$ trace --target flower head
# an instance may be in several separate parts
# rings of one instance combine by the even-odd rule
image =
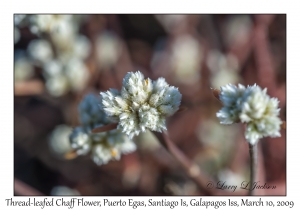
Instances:
[[[220,98],[224,106],[217,114],[217,116],[222,124],[231,124],[235,122],[239,122],[246,123],[246,128],[245,137],[249,143],[254,144],[261,138],[268,136],[275,137],[280,137],[280,126],[282,122],[278,116],[280,110],[278,107],[279,102],[276,98],[272,98],[266,93],[267,89],[262,90],[259,86],[255,85],[245,88],[244,86],[239,84],[238,87],[230,84],[221,87]]]
[[[89,94],[84,97],[78,108],[80,121],[82,126],[75,128],[70,136],[70,141],[72,147],[78,155],[84,155],[91,154],[93,160],[96,164],[100,165],[108,163],[111,160],[119,160],[122,154],[126,154],[135,151],[136,147],[135,143],[119,130],[114,130],[95,134],[90,131],[96,127],[105,125],[110,122],[107,118],[106,114],[101,108],[100,101],[94,94]]]
[[[109,91],[100,93],[102,97],[103,108],[107,115],[119,122],[118,127],[131,138],[135,135],[137,135],[141,132],[145,132],[148,129],[155,131],[161,132],[166,129],[166,117],[170,116],[178,110],[181,100],[181,95],[177,88],[168,85],[163,77],[154,82],[150,79],[144,79],[144,75],[139,71],[134,73],[132,72],[127,73],[127,74],[123,80],[123,86],[120,92],[111,88]]]
[[[110,160],[120,160],[122,154],[127,154],[132,152],[136,150],[136,146],[134,142],[129,139],[126,135],[117,130],[107,132],[100,140],[98,144],[97,142],[93,147],[92,155],[94,162],[98,164],[98,165],[105,164]]]
[[[94,162],[98,165],[107,164],[111,160],[119,160],[122,154],[127,154],[132,152],[136,150],[136,146],[134,142],[129,139],[126,135],[117,130],[110,131],[102,133],[97,134],[93,134],[88,130],[81,127],[75,128],[70,136],[71,145],[78,155],[85,155],[91,153],[92,158]]]

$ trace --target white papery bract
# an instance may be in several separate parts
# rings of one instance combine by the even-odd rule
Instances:
[[[280,126],[282,122],[279,117],[278,118],[280,109],[278,107],[279,102],[276,98],[272,98],[266,93],[267,89],[262,90],[259,86],[255,85],[245,88],[244,86],[239,84],[238,87],[231,84],[221,87],[220,98],[224,106],[217,114],[221,124],[230,124],[238,122],[246,123],[246,128],[245,137],[247,141],[251,144],[256,144],[258,140],[262,138],[267,136],[274,137],[280,137]]]
[[[151,79],[144,79],[144,75],[139,71],[134,73],[132,72],[127,73],[123,80],[123,86],[120,92],[111,88],[109,91],[100,93],[102,97],[102,102],[103,108],[107,115],[119,122],[118,127],[131,138],[136,135],[149,129],[153,131],[161,132],[166,129],[166,117],[170,116],[178,110],[181,100],[181,95],[177,88],[168,85],[164,78],[160,78],[156,81],[152,82]]]
[[[96,96],[92,94],[87,94],[84,98],[78,107],[80,121],[83,126],[75,128],[70,136],[71,145],[78,155],[85,155],[90,153],[94,162],[98,165],[106,164],[111,160],[119,160],[122,154],[126,154],[135,151],[136,147],[135,143],[119,130],[112,130],[107,132],[97,133],[92,133],[91,131],[93,128],[102,126],[110,123],[105,112],[101,108],[100,100]]]

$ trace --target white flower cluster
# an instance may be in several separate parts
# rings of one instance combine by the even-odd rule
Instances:
[[[246,128],[245,137],[249,143],[254,144],[260,139],[267,136],[276,137],[280,137],[280,126],[282,122],[278,116],[280,110],[278,107],[279,102],[277,98],[272,98],[266,94],[267,89],[262,90],[258,85],[249,86],[246,88],[242,85],[235,86],[229,83],[228,85],[221,87],[220,98],[224,106],[220,111],[216,114],[219,119],[221,124],[230,124],[238,122],[246,123]]]
[[[76,92],[82,90],[88,81],[89,77],[89,71],[84,61],[90,53],[91,46],[89,40],[84,36],[79,34],[79,23],[81,16],[79,15],[27,15],[22,22],[26,23],[33,33],[37,34],[39,38],[31,41],[28,46],[27,51],[31,59],[31,63],[43,69],[43,75],[46,81],[46,87],[50,94],[54,96],[60,96],[65,94],[70,91]],[[15,16],[15,22],[20,24],[20,16]]]
[[[161,132],[166,129],[166,117],[173,115],[179,108],[181,100],[181,95],[177,88],[168,85],[164,78],[160,78],[156,81],[151,82],[151,79],[144,79],[144,75],[139,71],[134,73],[132,72],[127,73],[127,74],[123,80],[123,86],[121,92],[111,88],[109,91],[100,93],[102,97],[103,108],[107,115],[119,122],[118,127],[131,138],[135,135],[137,135],[141,132],[145,132],[148,129],[155,131]]]
[[[29,17],[30,27],[31,32],[36,34],[39,35],[42,33],[51,33],[63,30],[65,26],[65,22],[66,23],[72,19],[72,15],[68,15],[48,14],[44,14],[42,15],[32,15]]]
[[[85,155],[91,153],[93,161],[97,164],[100,165],[108,163],[111,160],[119,160],[122,154],[126,154],[135,151],[136,147],[135,143],[131,140],[119,130],[114,130],[95,134],[91,133],[91,130],[96,127],[104,125],[108,123],[107,117],[99,105],[99,100],[94,94],[88,94],[83,100],[80,104],[78,108],[81,122],[82,126],[75,128],[70,136],[71,147],[75,150],[78,155]]]

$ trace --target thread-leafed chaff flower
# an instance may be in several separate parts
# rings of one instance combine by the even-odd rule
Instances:
[[[128,137],[118,130],[114,130],[104,133],[107,135],[101,136],[103,138],[98,138],[98,141],[93,145],[92,156],[95,163],[99,165],[104,164],[105,164],[110,160],[120,160],[122,154],[127,154],[132,152],[136,150],[136,146],[134,142],[128,138]],[[95,137],[98,134],[94,134]]]
[[[123,84],[121,92],[111,88],[109,91],[100,93],[102,97],[102,102],[103,108],[107,115],[111,117],[114,120],[118,121],[118,129],[120,129],[131,138],[141,132],[145,132],[148,129],[154,131],[161,132],[166,129],[166,117],[173,115],[179,108],[181,100],[181,95],[177,88],[168,85],[164,78],[160,78],[156,81],[152,81],[151,79],[145,79],[143,74],[139,71],[134,73],[132,72],[127,73],[123,80]]]
[[[91,153],[91,156],[94,162],[98,165],[106,164],[111,160],[120,160],[122,154],[127,154],[132,152],[136,150],[136,146],[134,142],[129,139],[128,137],[118,130],[114,130],[106,132],[96,134],[92,134],[90,131],[85,129],[81,127],[78,127],[73,130],[73,132],[70,136],[71,146],[76,151],[77,155],[85,155]]]
[[[93,161],[98,165],[106,164],[111,160],[119,160],[122,154],[127,154],[132,152],[136,150],[136,146],[134,142],[130,140],[127,136],[117,129],[106,132],[98,133],[92,133],[92,129],[96,127],[102,126],[110,123],[105,113],[101,108],[100,100],[93,94],[89,94],[84,97],[78,108],[80,121],[82,125],[75,128],[70,136],[71,147],[74,149],[77,155],[84,155],[91,154]]]
[[[280,137],[280,129],[282,122],[279,117],[278,118],[280,109],[278,107],[279,102],[277,98],[272,98],[266,93],[267,89],[262,90],[258,85],[249,86],[246,88],[242,85],[235,86],[231,84],[221,87],[221,89],[219,97],[224,106],[220,111],[216,114],[219,119],[221,124],[231,124],[237,122],[241,122],[246,124],[246,128],[245,137],[249,143],[254,144],[260,139],[267,136],[274,137]]]

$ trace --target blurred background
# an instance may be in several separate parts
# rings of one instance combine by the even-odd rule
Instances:
[[[281,119],[286,121],[286,15],[228,15],[160,15],[34,15],[14,14],[14,174],[15,178],[14,189],[15,195],[204,195],[177,162],[159,143],[152,133],[146,132],[135,138],[137,150],[131,154],[123,155],[120,161],[110,161],[107,165],[97,166],[88,155],[69,160],[64,155],[70,150],[69,135],[72,129],[79,125],[77,105],[88,92],[98,94],[111,88],[121,89],[123,76],[128,72],[140,70],[145,76],[154,80],[163,76],[170,85],[177,86],[183,96],[182,105],[188,109],[169,118],[168,129],[171,139],[182,151],[189,158],[202,168],[210,177],[239,187],[242,182],[249,179],[249,160],[248,145],[244,138],[244,129],[242,125],[236,124],[228,126],[220,125],[215,113],[221,108],[221,104],[213,96],[210,88],[218,88],[228,83],[248,85],[257,84],[268,89],[268,95],[279,98],[281,111]],[[286,134],[284,129],[280,138],[265,138],[259,142],[259,172],[258,179],[262,185],[266,183],[277,188],[272,190],[257,190],[258,195],[286,195]]]

